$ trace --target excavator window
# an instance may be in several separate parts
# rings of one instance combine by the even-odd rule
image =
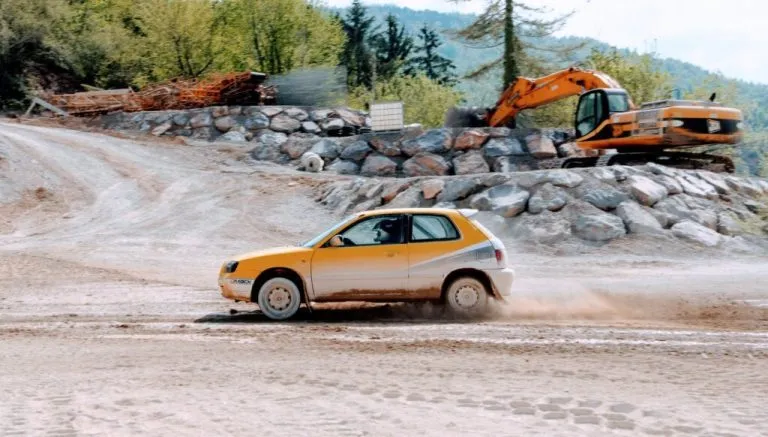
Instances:
[[[626,112],[630,110],[628,96],[624,93],[619,93],[613,92],[613,93],[607,93],[609,109],[609,113],[613,113]]]
[[[598,93],[594,92],[590,92],[581,96],[579,101],[576,120],[576,126],[577,136],[581,137],[595,129],[597,125],[596,110],[596,102],[598,100]]]

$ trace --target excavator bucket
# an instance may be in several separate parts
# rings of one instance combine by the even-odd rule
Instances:
[[[449,128],[464,128],[489,127],[486,116],[487,110],[483,108],[473,107],[455,107],[448,110],[445,117],[444,127]]]

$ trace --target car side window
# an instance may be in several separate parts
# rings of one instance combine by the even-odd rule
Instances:
[[[444,241],[455,240],[459,238],[458,231],[451,221],[447,217],[439,215],[414,215],[412,219],[411,234],[411,242]]]
[[[351,226],[341,233],[342,240],[345,246],[363,246],[393,244],[400,244],[404,242],[403,227],[403,221],[402,216],[380,216],[366,219]]]

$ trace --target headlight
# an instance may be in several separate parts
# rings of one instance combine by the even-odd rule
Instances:
[[[743,122],[738,122],[736,125],[737,130],[743,130],[744,124]]]
[[[239,264],[239,262],[237,261],[230,261],[230,262],[226,264],[226,272],[229,273],[234,273],[236,270]]]
[[[673,119],[669,121],[669,126],[674,127],[681,127],[684,125],[684,121],[683,120]]]

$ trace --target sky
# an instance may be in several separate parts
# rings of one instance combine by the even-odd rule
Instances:
[[[628,48],[643,52],[655,51],[659,57],[676,58],[731,77],[753,82],[768,84],[768,1],[761,0],[524,0],[527,5],[548,8],[553,16],[570,11],[575,12],[557,36],[569,35],[591,37],[622,48]],[[483,10],[488,0],[472,0],[453,2],[446,0],[363,0],[364,4],[393,4],[414,9],[427,9],[448,12],[478,13]],[[324,0],[331,6],[348,6],[352,0]]]

